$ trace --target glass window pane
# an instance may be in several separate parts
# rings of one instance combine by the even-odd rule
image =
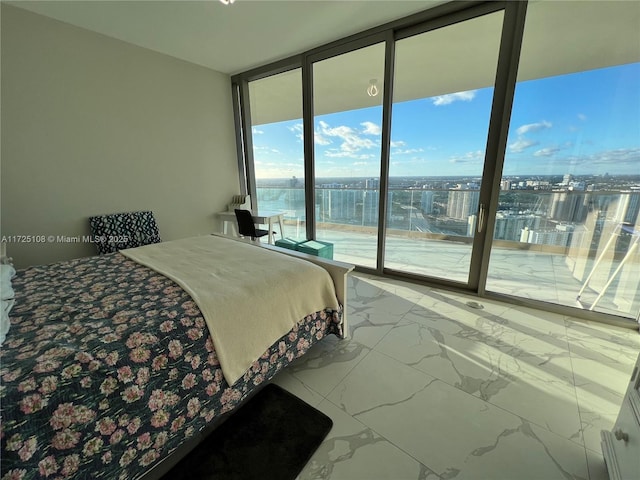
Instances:
[[[303,147],[302,92],[301,68],[249,82],[254,163],[257,191],[257,202],[258,211],[285,211],[284,237],[305,238],[304,151]]]
[[[314,77],[314,131],[316,236],[318,240],[334,243],[334,258],[369,267],[376,268],[381,140],[382,106],[385,46],[380,43],[315,63],[313,67]]]
[[[468,281],[476,216],[478,208],[503,16],[503,12],[498,12],[397,41],[392,118],[385,267],[464,283]]]
[[[536,2],[529,5],[504,167],[486,290],[636,318],[640,307],[640,254],[638,250],[640,195],[640,44],[640,2]]]

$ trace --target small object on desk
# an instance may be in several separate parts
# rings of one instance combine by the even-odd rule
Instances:
[[[228,211],[233,212],[237,209],[251,210],[251,202],[250,195],[234,195],[231,201],[228,205]]]
[[[333,244],[328,242],[323,242],[315,240],[308,240],[300,243],[296,246],[296,250],[301,252],[320,257],[324,258],[333,259]]]

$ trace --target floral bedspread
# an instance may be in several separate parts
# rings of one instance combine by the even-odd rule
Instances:
[[[21,270],[13,280],[16,302],[11,313],[12,326],[0,351],[1,479],[82,478],[126,479],[139,477],[188,438],[198,433],[216,416],[232,409],[257,385],[267,380],[329,333],[338,333],[342,312],[330,310],[313,313],[302,320],[257,360],[243,377],[231,387],[224,380],[209,332],[198,308],[187,293],[169,279],[116,253]]]

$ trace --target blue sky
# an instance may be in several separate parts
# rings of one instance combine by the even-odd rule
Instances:
[[[640,174],[640,63],[631,64],[518,83],[516,91],[503,175],[596,174]],[[392,116],[390,176],[481,175],[482,171],[491,103],[492,89],[482,89],[393,104]],[[379,177],[382,107],[373,107],[315,117],[316,177]],[[303,177],[302,120],[254,126],[253,132],[256,178],[272,178]]]

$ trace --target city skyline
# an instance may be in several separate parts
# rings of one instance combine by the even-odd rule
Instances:
[[[640,63],[623,65],[518,83],[505,155],[504,176],[519,175],[605,175],[636,174],[640,169]],[[428,176],[432,171],[442,175],[478,175],[482,172],[490,106],[493,88],[481,89],[397,103],[393,105],[390,159],[390,173],[394,176]],[[314,118],[316,177],[379,177],[382,106],[319,116]],[[302,141],[302,123],[300,119],[253,127],[254,161],[257,178],[284,178],[304,175]]]
[[[640,189],[640,174],[625,174],[611,175],[607,173],[600,175],[589,174],[579,175],[566,174],[542,175],[503,175],[500,189],[504,190],[509,188],[501,188],[506,184],[512,185],[514,189],[521,187],[521,183],[532,188],[547,184],[550,190],[569,186],[568,182],[583,183],[585,188],[595,186],[593,182],[597,182],[598,190],[607,189],[611,187],[625,190],[630,189]],[[470,175],[439,175],[435,176],[411,175],[389,176],[389,188],[432,188],[432,183],[476,183],[479,189],[481,177]],[[378,177],[345,177],[315,177],[315,188],[354,188],[379,189],[379,183],[372,186],[372,182],[380,182]],[[257,178],[257,184],[259,188],[287,187],[304,189],[304,177],[292,177],[287,178]]]

